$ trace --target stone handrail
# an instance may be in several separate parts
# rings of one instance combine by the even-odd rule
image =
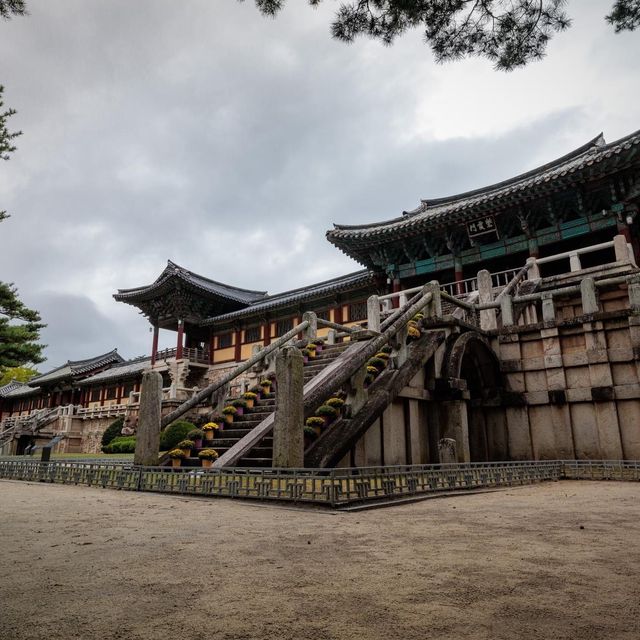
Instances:
[[[263,360],[267,356],[297,336],[300,332],[306,332],[310,326],[310,320],[303,320],[301,323],[244,362],[237,366],[235,369],[218,381],[213,383],[197,393],[163,418],[161,422],[161,428],[166,426],[189,411],[208,398],[216,391],[231,381]]]
[[[425,307],[429,307],[429,316],[441,316],[439,285],[434,282],[421,288],[421,292],[402,308],[394,322],[381,333],[364,342],[355,342],[337,359],[313,380],[309,382],[303,396],[304,414],[305,418],[312,414],[324,399],[348,383],[360,371],[364,371],[365,363],[386,344],[395,339],[401,346],[397,355],[398,363],[402,365],[407,356],[405,341],[406,329],[410,320]],[[214,462],[214,469],[233,465],[273,429],[275,414],[271,414]],[[311,325],[315,324],[315,314],[308,313],[304,316],[310,318]],[[353,407],[357,411],[359,407]]]

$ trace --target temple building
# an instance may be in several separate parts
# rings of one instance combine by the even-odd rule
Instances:
[[[362,265],[359,271],[276,295],[220,283],[169,261],[154,283],[130,289],[120,289],[113,298],[137,308],[149,321],[154,330],[149,356],[125,363],[116,351],[81,362],[71,362],[25,384],[11,384],[0,389],[0,415],[5,422],[56,406],[75,405],[87,417],[92,410],[95,419],[109,411],[125,413],[127,406],[136,402],[142,372],[153,367],[162,374],[166,402],[178,402],[209,383],[295,327],[306,311],[314,311],[318,318],[346,327],[367,323],[367,298],[411,290],[435,280],[447,294],[478,300],[478,271],[488,269],[494,288],[505,287],[529,259],[540,260],[539,277],[546,278],[621,262],[612,245],[613,236],[623,237],[629,249],[629,259],[634,268],[640,258],[638,215],[640,203],[640,131],[608,144],[600,134],[572,152],[528,172],[490,186],[447,197],[421,200],[416,208],[384,221],[358,225],[336,224],[325,236],[335,247]],[[159,330],[175,331],[175,348],[158,350]],[[327,336],[327,327],[318,333]],[[580,252],[589,245],[593,250]]]

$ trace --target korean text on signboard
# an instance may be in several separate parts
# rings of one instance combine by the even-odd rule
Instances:
[[[498,237],[498,234],[494,217],[490,215],[467,223],[467,229],[469,237],[471,238],[490,233]]]

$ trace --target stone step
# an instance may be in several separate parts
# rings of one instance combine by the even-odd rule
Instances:
[[[248,428],[225,429],[223,433],[223,438],[242,438],[255,427],[246,427]],[[215,438],[214,441],[215,443]]]
[[[274,411],[252,411],[251,413],[240,416],[235,416],[233,424],[248,422],[252,422],[257,420],[259,422],[265,419],[269,415]]]
[[[260,458],[256,457],[257,458],[243,458],[239,460],[236,466],[246,468],[257,468],[272,467],[272,457],[264,457]]]

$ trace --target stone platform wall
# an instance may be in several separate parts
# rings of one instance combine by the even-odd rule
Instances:
[[[365,466],[446,462],[438,449],[443,437],[455,439],[458,461],[507,460],[584,459],[640,460],[640,317],[630,309],[627,287],[600,294],[598,312],[584,315],[580,295],[555,302],[555,320],[494,331],[490,339],[491,347],[498,357],[502,390],[498,398],[480,400],[471,396],[462,379],[457,401],[434,392],[444,364],[430,362],[370,428],[341,462],[341,466]]]

